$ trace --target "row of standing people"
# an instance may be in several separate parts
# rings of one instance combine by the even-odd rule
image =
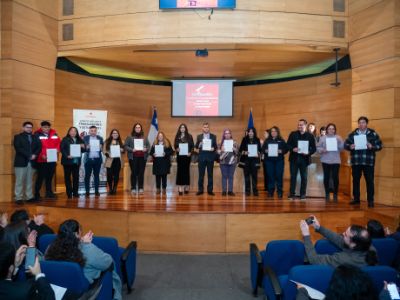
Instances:
[[[366,177],[368,202],[373,206],[373,179],[375,159],[375,152],[382,148],[382,144],[376,132],[368,127],[368,118],[360,117],[358,121],[358,128],[350,134],[345,142],[336,133],[336,125],[331,123],[326,128],[326,135],[321,136],[317,143],[314,135],[307,131],[307,121],[303,119],[298,121],[298,128],[290,134],[287,143],[281,136],[279,128],[275,126],[268,130],[268,134],[262,145],[255,128],[248,128],[240,144],[235,141],[229,128],[224,130],[220,144],[217,144],[216,136],[210,132],[209,123],[203,123],[202,132],[194,141],[185,124],[179,125],[173,144],[160,132],[151,148],[149,141],[145,138],[142,125],[136,122],[131,133],[123,143],[118,130],[113,129],[105,142],[97,133],[97,128],[93,125],[89,130],[89,135],[81,137],[74,126],[69,129],[66,136],[61,140],[49,122],[43,121],[39,130],[32,134],[33,126],[30,122],[23,123],[23,132],[13,138],[16,152],[15,163],[16,184],[15,189],[16,201],[22,201],[25,181],[25,196],[27,200],[40,199],[40,189],[44,179],[46,183],[46,198],[54,198],[51,183],[56,163],[47,161],[47,149],[56,149],[62,153],[61,163],[64,168],[65,185],[68,197],[78,196],[79,172],[81,157],[73,157],[70,152],[72,143],[80,145],[82,152],[87,152],[84,163],[85,169],[85,194],[89,194],[90,175],[94,175],[95,194],[98,195],[100,166],[103,162],[102,153],[106,155],[107,180],[110,194],[115,194],[122,165],[121,156],[111,157],[111,146],[118,145],[121,153],[127,152],[131,173],[131,193],[143,193],[144,173],[148,154],[153,157],[153,173],[156,178],[157,192],[165,191],[173,153],[177,152],[177,171],[176,182],[179,194],[188,193],[190,184],[190,166],[193,154],[197,154],[199,176],[197,196],[204,193],[204,178],[206,170],[208,175],[207,192],[213,196],[213,173],[214,161],[219,161],[222,177],[222,188],[223,194],[233,195],[233,180],[236,166],[243,167],[244,173],[246,195],[258,195],[257,184],[257,175],[258,169],[262,163],[266,171],[268,196],[272,197],[276,191],[279,199],[283,196],[284,155],[289,151],[290,173],[290,185],[289,198],[294,199],[298,172],[301,178],[300,198],[305,199],[307,184],[307,168],[311,161],[311,157],[317,150],[320,154],[324,173],[324,182],[327,200],[329,201],[330,181],[333,181],[333,197],[336,201],[339,183],[340,153],[343,149],[350,150],[353,176],[353,204],[360,203],[360,183],[361,173]],[[366,135],[366,149],[355,149],[354,135]],[[327,151],[327,139],[336,138],[336,151]],[[35,197],[32,193],[31,177],[35,168],[38,173],[35,188]],[[141,140],[139,149],[135,140]],[[300,145],[306,145],[307,149],[300,149]]]

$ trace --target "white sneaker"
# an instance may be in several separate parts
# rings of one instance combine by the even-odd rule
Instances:
[[[139,189],[139,193],[140,195],[144,194],[144,190],[143,189]]]
[[[136,195],[137,194],[137,190],[136,189],[132,189],[131,191],[131,195]]]

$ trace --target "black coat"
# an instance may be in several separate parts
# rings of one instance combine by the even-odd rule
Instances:
[[[282,160],[284,159],[284,155],[288,152],[288,148],[286,143],[284,139],[280,138],[273,139],[270,135],[268,138],[268,139],[265,140],[262,146],[262,151],[261,151],[264,155],[264,161],[268,160],[271,161]],[[281,150],[282,152],[283,153],[278,153],[278,156],[276,157],[269,157],[267,152],[265,151],[268,149],[268,145],[270,144],[278,144],[278,150]]]
[[[83,140],[79,138],[76,139],[76,143],[72,138],[68,137],[64,137],[61,142],[60,149],[62,155],[61,160],[61,164],[64,165],[72,165],[74,161],[74,159],[69,159],[68,157],[70,154],[70,145],[73,144],[84,144]],[[81,163],[81,157],[79,157],[78,160],[78,165],[82,164]],[[81,153],[85,152],[85,148],[81,148]]]
[[[36,135],[32,135],[32,144],[29,143],[28,134],[23,132],[14,136],[14,146],[15,152],[14,167],[26,167],[31,160],[31,155],[35,155],[37,156],[40,154],[42,146],[40,140]]]
[[[246,166],[246,165],[255,164],[259,167],[260,163],[260,159],[261,145],[259,138],[255,138],[251,139],[247,136],[245,136],[242,140],[239,150],[241,157],[240,161]],[[242,153],[248,151],[248,145],[250,144],[256,144],[257,146],[258,153],[258,157],[248,157],[248,155]]]
[[[45,276],[36,280],[31,279],[26,281],[19,281],[15,282],[6,280],[0,280],[0,299],[15,300],[24,300],[28,299],[33,300],[54,300],[55,296],[53,291]]]
[[[171,163],[171,155],[173,154],[173,150],[171,146],[169,147],[165,147],[164,145],[164,150],[165,156],[161,157],[155,157],[155,146],[154,144],[151,148],[150,153],[153,157],[153,167],[152,172],[153,170],[153,175],[165,175],[170,173]]]
[[[205,161],[213,161],[217,158],[216,154],[217,148],[217,144],[216,137],[215,135],[210,133],[209,135],[211,140],[211,147],[215,148],[214,149],[214,151],[203,151],[201,146],[200,148],[200,143],[202,142],[203,138],[203,134],[201,134],[197,136],[195,148],[198,149],[199,149],[198,161],[200,162]]]
[[[295,161],[298,159],[302,159],[306,160],[309,165],[311,162],[311,155],[312,155],[316,152],[316,148],[315,137],[311,134],[307,132],[306,131],[303,135],[298,131],[294,131],[290,133],[287,143],[288,148],[290,152],[289,159],[289,161]],[[301,140],[308,141],[309,149],[309,153],[308,155],[298,154],[299,153],[293,151],[293,149],[298,147],[298,141]]]

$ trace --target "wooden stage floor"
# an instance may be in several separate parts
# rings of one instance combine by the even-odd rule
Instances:
[[[322,198],[309,198],[305,201],[282,199],[268,199],[264,191],[257,197],[240,194],[232,197],[218,193],[214,196],[206,195],[196,196],[194,192],[181,196],[174,192],[169,192],[165,195],[158,195],[149,192],[139,196],[134,196],[126,192],[120,192],[116,195],[102,195],[98,197],[83,197],[71,200],[67,199],[65,193],[58,194],[57,200],[44,200],[38,203],[20,206],[10,203],[0,205],[0,210],[5,210],[10,213],[17,208],[26,208],[31,214],[42,213],[46,215],[46,222],[56,231],[61,222],[69,218],[77,219],[82,225],[84,231],[91,230],[98,235],[116,237],[122,246],[136,239],[139,251],[154,252],[205,253],[246,253],[250,242],[256,242],[262,249],[269,240],[284,239],[301,239],[299,221],[314,213],[318,217],[322,225],[341,233],[346,227],[353,223],[365,225],[368,219],[374,218],[393,229],[397,227],[400,211],[400,207],[392,207],[376,204],[375,208],[368,209],[365,202],[358,206],[349,205],[350,199],[342,194],[337,203],[327,202]],[[318,234],[312,233],[313,240],[319,238]]]

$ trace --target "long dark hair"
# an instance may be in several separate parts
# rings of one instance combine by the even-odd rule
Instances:
[[[80,136],[78,129],[75,127],[73,126],[69,128],[65,136],[65,138],[69,138],[71,139],[73,138],[69,135],[69,131],[70,133],[71,129],[75,129],[77,134],[76,133],[76,137],[75,137],[77,141],[77,143],[83,143],[83,141],[81,137]]]
[[[65,221],[60,225],[56,239],[53,242],[48,248],[44,257],[48,260],[53,260],[74,262],[78,263],[82,268],[85,264],[85,260],[82,252],[79,247],[80,241],[77,235],[80,229],[80,224],[76,220],[70,219]]]
[[[277,132],[277,136],[276,139],[282,139],[282,138],[279,127],[275,126],[274,126],[270,128],[269,131],[269,135],[268,139],[273,139],[271,134],[272,130],[275,130]]]
[[[252,130],[254,134],[254,135],[253,139],[256,140],[258,139],[257,134],[257,132],[255,128],[254,127],[250,127],[246,129],[245,139],[248,141],[250,140],[249,135],[249,131]]]
[[[184,136],[185,141],[188,141],[189,139],[190,134],[189,134],[187,126],[185,123],[181,123],[178,127],[177,134],[176,132],[175,138],[175,142],[178,142],[180,138],[181,134],[181,133],[180,129],[183,125],[185,129]]]
[[[13,245],[16,250],[22,245],[27,245],[28,229],[26,222],[27,221],[18,221],[20,222],[12,223],[10,224],[5,227],[4,232],[3,240]]]
[[[382,223],[377,220],[373,219],[372,219],[368,221],[367,226],[367,230],[371,238],[371,239],[378,238],[384,238],[385,236],[385,232]]]
[[[137,123],[134,124],[132,129],[131,136],[136,137],[144,137],[144,133],[142,124],[137,122]],[[141,128],[141,130],[139,134],[136,133],[135,128],[138,124]]]
[[[331,279],[330,283],[326,292],[325,300],[373,300],[377,299],[374,289],[373,283],[368,275],[355,266],[345,265],[339,265],[335,270]]]
[[[118,143],[122,149],[123,145],[123,144],[119,130],[116,129],[112,129],[110,132],[109,136],[106,140],[105,142],[106,146],[106,150],[109,150],[112,142],[113,140],[113,139],[112,135],[114,131],[118,133],[118,140],[117,138]]]
[[[317,128],[315,123],[311,122],[307,124],[307,129],[306,127],[307,132],[311,133],[315,138],[316,135],[317,137]],[[314,131],[312,133],[309,131],[310,126],[314,126]]]

